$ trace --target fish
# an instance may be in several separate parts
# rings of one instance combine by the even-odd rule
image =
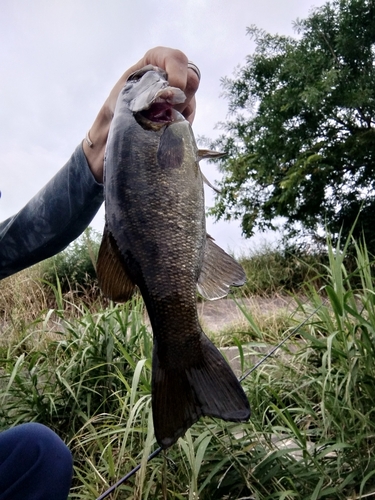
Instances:
[[[165,449],[171,446],[202,416],[216,417],[228,421],[243,422],[249,420],[250,412],[248,398],[232,370],[220,352],[204,333],[198,319],[197,304],[197,291],[205,298],[212,300],[225,297],[233,286],[242,286],[246,279],[243,268],[206,234],[203,176],[199,164],[200,159],[217,157],[222,153],[198,149],[191,125],[173,106],[185,101],[185,95],[180,89],[169,86],[166,71],[149,65],[130,76],[119,95],[108,137],[104,163],[105,226],[98,256],[97,271],[99,285],[104,295],[116,302],[124,302],[130,299],[136,287],[141,293],[150,319],[153,335],[151,399],[155,437],[160,446]]]

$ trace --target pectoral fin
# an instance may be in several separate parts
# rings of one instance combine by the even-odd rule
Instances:
[[[207,234],[203,264],[197,285],[198,291],[204,298],[211,300],[222,298],[228,295],[231,286],[242,286],[246,280],[246,275],[241,265],[217,245],[211,237]]]
[[[126,273],[122,260],[121,254],[112,235],[106,226],[104,230],[101,245],[99,251],[97,265],[97,274],[100,288],[105,296],[116,302],[125,302],[130,299],[134,291],[134,285]]]

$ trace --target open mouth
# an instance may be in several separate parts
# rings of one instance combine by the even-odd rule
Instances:
[[[157,123],[169,123],[173,121],[173,109],[171,104],[165,101],[161,100],[159,102],[155,102],[146,110],[140,112],[139,114],[143,116],[147,120]]]
[[[179,89],[167,86],[167,87],[160,89],[156,94],[147,108],[139,111],[134,115],[138,122],[145,128],[151,128],[156,129],[181,119],[181,115],[175,110],[173,106],[179,103],[184,102],[185,98],[185,94]]]

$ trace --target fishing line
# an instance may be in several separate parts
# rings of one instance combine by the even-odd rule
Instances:
[[[301,323],[296,327],[277,345],[270,351],[260,360],[241,377],[238,379],[240,383],[246,378],[270,357],[289,339],[296,334],[298,330],[304,326],[307,322],[322,306],[321,304]]]
[[[285,342],[298,332],[317,311],[321,308],[323,304],[321,304],[301,323],[296,327],[278,344],[273,348],[238,380],[241,382],[245,379],[255,370],[277,351]],[[119,486],[128,480],[132,476],[141,468],[141,464],[140,463],[122,478],[108,489],[95,500],[103,500]],[[149,455],[147,459],[147,463],[155,457],[161,453],[162,449],[160,446],[159,448]]]

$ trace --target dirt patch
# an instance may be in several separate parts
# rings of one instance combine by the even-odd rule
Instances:
[[[290,315],[296,308],[296,303],[293,298],[286,296],[281,296],[263,297],[255,296],[251,298],[235,300],[228,298],[215,301],[205,302],[198,303],[198,312],[203,329],[207,334],[216,334],[224,331],[227,329],[237,329],[240,331],[242,326],[248,329],[248,321],[243,313],[250,312],[254,318],[259,318],[260,316],[273,317],[280,315]],[[244,363],[244,371],[253,366],[271,350],[274,345],[266,344],[248,345],[243,345]],[[225,347],[220,347],[217,345],[228,361],[234,372],[238,377],[242,375],[241,358],[237,346]],[[280,350],[277,355],[284,356],[289,356]]]
[[[260,297],[256,297],[239,299],[237,304],[233,299],[227,298],[214,301],[207,301],[198,303],[198,313],[204,330],[215,333],[234,326],[239,326],[247,321],[238,304],[247,311],[251,313],[274,314],[278,311],[282,310],[289,314],[295,307],[295,301],[290,297],[279,296],[267,297]]]

